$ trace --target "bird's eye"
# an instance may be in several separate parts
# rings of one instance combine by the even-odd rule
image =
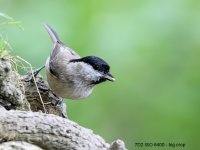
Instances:
[[[99,67],[98,65],[97,65],[95,65],[95,69],[97,69],[98,71]]]

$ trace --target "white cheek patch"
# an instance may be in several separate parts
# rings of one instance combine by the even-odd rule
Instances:
[[[82,64],[82,69],[80,73],[83,73],[85,77],[89,80],[97,80],[101,77],[101,73],[100,73],[97,71],[93,69],[93,67],[85,63]]]
[[[71,76],[75,76],[78,78],[76,79],[80,81],[78,82],[89,81],[95,81],[99,80],[102,75],[101,74],[101,73],[93,69],[93,67],[83,62],[77,62],[73,63],[70,63],[67,68],[69,74],[70,72]]]

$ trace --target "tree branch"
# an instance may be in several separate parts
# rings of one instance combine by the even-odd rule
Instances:
[[[67,119],[54,115],[46,114],[37,112],[33,113],[34,112],[20,111],[4,111],[0,115],[0,142],[5,141],[26,141],[45,149],[65,150],[68,149],[105,149],[109,148],[109,144],[108,144],[99,136],[93,134],[91,130],[84,128],[80,126],[76,123]]]
[[[0,145],[0,150],[14,150],[12,149],[17,150],[44,150],[39,147],[29,143],[22,141],[11,141],[9,142],[5,142],[1,144]]]

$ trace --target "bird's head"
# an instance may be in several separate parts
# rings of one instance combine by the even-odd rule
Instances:
[[[110,67],[107,62],[106,62],[102,59],[98,57],[94,56],[85,56],[87,57],[83,57],[79,59],[74,59],[69,62],[75,62],[84,63],[84,67],[86,67],[82,70],[91,70],[89,71],[88,71],[89,77],[91,77],[91,84],[95,84],[94,85],[101,83],[105,81],[113,81],[116,79],[110,74],[109,70],[110,72]]]

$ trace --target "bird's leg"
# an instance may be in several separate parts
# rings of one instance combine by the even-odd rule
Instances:
[[[33,73],[33,74],[35,78],[44,67],[45,69],[45,66],[43,66],[41,67],[36,69]]]
[[[32,81],[33,83],[33,75],[35,79],[36,77],[43,68],[45,68],[45,66],[43,66],[41,67],[36,69],[33,73],[33,74],[32,76],[32,72],[29,77],[26,81]]]
[[[66,107],[65,109],[66,105],[64,107],[63,100],[61,97],[58,102],[57,100],[56,106],[60,113],[60,117],[61,116],[64,118],[68,118],[68,116],[66,114]]]

